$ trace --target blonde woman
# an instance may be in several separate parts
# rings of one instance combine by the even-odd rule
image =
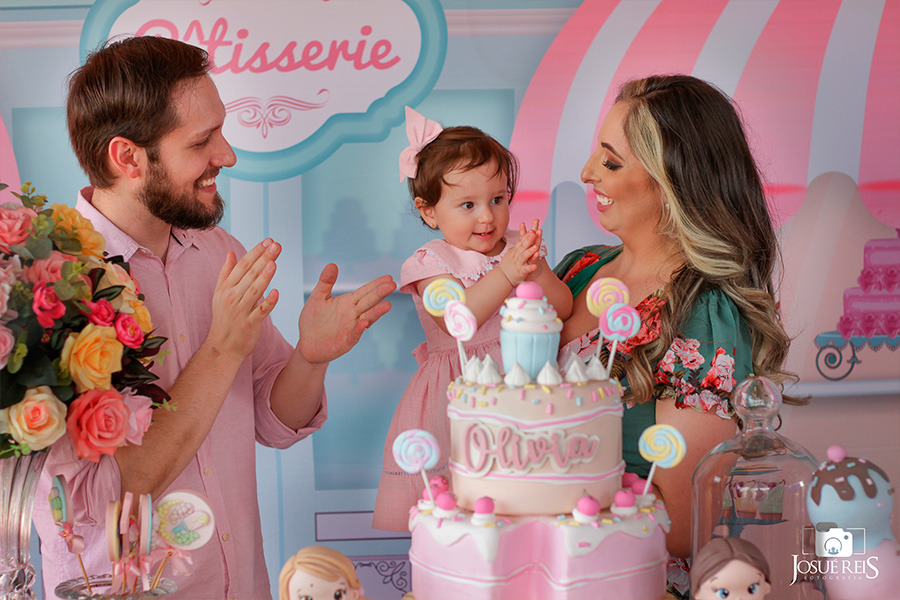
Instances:
[[[288,560],[282,569],[279,579],[279,600],[368,600],[363,597],[364,591],[351,561],[341,553],[323,546],[309,546],[302,549]]]
[[[673,523],[668,542],[670,554],[682,558],[690,555],[690,482],[694,468],[707,451],[737,432],[730,398],[734,385],[753,372],[781,383],[791,376],[781,369],[791,341],[783,328],[775,303],[772,273],[779,254],[760,179],[738,115],[730,100],[715,87],[691,76],[675,75],[650,77],[626,83],[600,129],[597,149],[582,169],[582,180],[595,191],[600,224],[622,240],[619,246],[592,246],[570,253],[555,270],[568,285],[576,301],[562,331],[560,365],[574,353],[586,359],[596,353],[598,319],[587,310],[586,291],[591,282],[603,277],[616,277],[626,284],[643,323],[638,335],[619,347],[613,372],[625,385],[627,407],[623,421],[623,453],[627,471],[646,477],[650,465],[638,453],[638,439],[643,430],[656,422],[675,425],[687,440],[687,456],[677,467],[656,472],[653,492],[664,501]]]

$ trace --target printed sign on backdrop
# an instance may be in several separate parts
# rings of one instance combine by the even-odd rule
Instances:
[[[251,11],[243,0],[97,0],[88,15],[81,39],[82,58],[109,38],[130,35],[152,35],[181,40],[207,50],[213,63],[212,74],[227,110],[225,133],[238,155],[238,164],[228,174],[237,178],[256,181],[284,179],[309,170],[330,155],[342,142],[378,141],[386,137],[389,128],[402,120],[404,104],[415,104],[430,91],[442,67],[446,51],[446,22],[438,0],[256,0]]]

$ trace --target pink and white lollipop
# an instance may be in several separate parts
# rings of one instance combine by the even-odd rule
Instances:
[[[630,296],[627,286],[620,280],[610,277],[604,277],[595,281],[588,287],[586,299],[587,307],[590,313],[602,321],[606,310],[614,304],[622,303],[628,304]],[[596,356],[599,358],[604,336],[601,324],[601,330],[597,345],[597,351]]]
[[[614,303],[607,308],[599,322],[599,328],[602,335],[614,341],[609,356],[606,372],[610,372],[618,342],[623,342],[637,333],[640,328],[641,322],[640,316],[635,308],[625,303]]]
[[[446,303],[443,316],[448,331],[457,341],[458,349],[460,358],[461,372],[465,372],[465,366],[467,359],[462,342],[471,340],[477,330],[478,325],[475,316],[462,301],[455,300],[451,300]]]
[[[395,462],[406,472],[412,474],[420,471],[432,503],[435,501],[426,474],[426,469],[434,468],[437,464],[440,457],[440,449],[436,438],[429,432],[419,429],[409,429],[400,433],[395,439],[392,446],[392,452]]]

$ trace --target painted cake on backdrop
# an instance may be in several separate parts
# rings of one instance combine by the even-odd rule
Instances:
[[[863,267],[858,278],[859,287],[846,289],[843,296],[844,311],[838,322],[838,331],[846,339],[856,336],[871,338],[878,336],[896,338],[900,333],[900,238],[869,240],[864,246]]]
[[[651,494],[642,494],[646,482],[624,472],[621,437],[623,408],[621,386],[596,357],[586,366],[577,358],[560,370],[556,362],[561,323],[535,283],[520,284],[501,310],[504,375],[489,357],[483,363],[474,358],[465,363],[464,375],[450,384],[447,395],[451,432],[451,483],[434,479],[422,499],[410,512],[412,583],[415,600],[593,600],[597,598],[628,598],[632,600],[658,600],[664,596],[667,555],[665,538],[670,522],[662,504]]]

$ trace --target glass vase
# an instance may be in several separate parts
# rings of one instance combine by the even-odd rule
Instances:
[[[4,600],[34,600],[35,569],[31,563],[30,550],[32,525],[31,520],[35,491],[42,468],[47,457],[48,452],[33,452],[24,456],[0,459],[0,481],[2,485],[0,492],[0,597]]]
[[[741,433],[714,448],[698,463],[692,482],[692,554],[694,558],[712,537],[739,537],[756,545],[766,558],[769,565],[772,589],[765,600],[822,600],[821,586],[811,581],[797,565],[808,558],[811,525],[806,506],[806,497],[817,463],[814,457],[802,446],[778,434],[774,427],[782,402],[781,394],[773,382],[763,377],[752,377],[735,386],[733,397],[734,408],[742,423]]]

